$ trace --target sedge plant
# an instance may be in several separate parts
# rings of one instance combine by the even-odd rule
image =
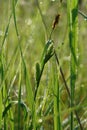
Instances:
[[[70,50],[71,59],[70,57],[70,90],[69,88],[63,72],[62,66],[60,66],[59,57],[54,46],[54,43],[52,39],[52,35],[54,30],[56,26],[59,22],[60,14],[57,14],[54,20],[51,32],[49,38],[44,47],[42,55],[40,61],[39,60],[36,64],[35,72],[36,70],[35,77],[35,82],[34,91],[31,89],[33,88],[31,84],[30,77],[25,58],[24,51],[21,44],[21,40],[18,29],[17,24],[16,16],[16,12],[15,8],[18,1],[19,0],[12,0],[12,11],[7,25],[6,28],[1,47],[0,56],[0,70],[1,68],[0,77],[1,75],[0,88],[0,123],[0,130],[2,127],[2,123],[5,126],[3,127],[5,130],[10,126],[12,130],[15,129],[22,129],[26,130],[28,129],[32,130],[32,129],[36,130],[42,128],[40,129],[44,129],[43,126],[45,118],[50,116],[49,115],[50,111],[53,110],[53,112],[54,130],[62,130],[62,122],[61,120],[62,118],[60,93],[60,82],[59,75],[61,75],[63,83],[68,94],[68,96],[70,100],[70,129],[73,130],[74,128],[74,113],[76,116],[76,120],[77,120],[81,130],[83,129],[80,119],[77,112],[74,108],[75,106],[74,102],[74,98],[76,78],[77,72],[76,74],[76,69],[78,64],[77,57],[77,49],[78,33],[77,35],[78,27],[78,15],[77,17],[78,11],[78,1],[72,0],[73,1],[67,0],[67,6],[68,26],[69,30],[68,32],[69,36]],[[39,107],[38,106],[38,101],[39,89],[42,87],[40,83],[43,76],[43,75],[46,65],[53,58],[54,58],[52,62],[52,83],[51,81],[53,88],[53,99],[48,105],[46,102],[47,95],[46,94],[45,100],[40,102],[41,103]],[[6,68],[5,68],[4,49],[5,40],[6,40],[10,25],[10,22],[13,15],[13,18],[17,37],[18,43],[8,64]],[[18,91],[17,100],[13,102],[10,98],[10,95],[12,91],[14,84],[17,79],[18,81],[17,87]],[[47,28],[38,0],[36,0],[38,9],[40,13],[45,30],[46,36],[46,41],[48,37],[47,34]],[[11,73],[10,76],[9,73],[10,67],[14,64],[17,58],[18,55],[19,57],[19,64],[16,70]],[[22,100],[22,83],[24,83],[24,85],[26,92],[26,101]],[[6,86],[6,80],[8,76],[9,75],[9,77],[12,76],[8,85],[9,87],[7,91]],[[17,113],[18,114],[14,115],[14,111],[13,107]],[[42,119],[41,122],[38,122],[38,118]],[[3,104],[3,94],[5,100]],[[49,90],[47,91],[50,91],[50,86],[52,85],[49,85]],[[47,108],[45,108],[45,104],[47,104]],[[4,119],[4,124],[2,121],[2,119]],[[22,108],[22,112],[21,114],[21,110]],[[16,121],[16,117],[17,115],[17,119]],[[21,121],[21,117],[23,117],[22,119]],[[40,107],[40,110],[36,110],[39,109]],[[44,88],[45,90],[45,85]],[[17,105],[17,110],[16,108]],[[22,123],[23,120],[23,125]]]

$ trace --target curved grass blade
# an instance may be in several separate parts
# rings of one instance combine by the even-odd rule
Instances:
[[[34,102],[33,99],[33,95],[32,88],[30,84],[29,77],[27,71],[26,65],[24,59],[22,51],[20,44],[19,42],[19,47],[21,55],[23,66],[25,78],[26,86],[27,96],[29,101],[29,105],[32,112],[32,110]],[[14,21],[16,32],[18,39],[19,41],[19,35],[16,21],[15,7],[15,0],[13,0],[12,4],[13,6],[13,11]]]
[[[57,68],[57,67],[55,64],[54,66],[55,62],[53,65],[53,84],[54,88],[53,86],[54,90],[54,130],[61,130],[61,126],[60,113],[60,96],[59,87],[59,83],[58,79],[59,75],[57,74],[59,74]]]
[[[1,52],[6,38],[8,34],[9,27],[11,18],[12,16],[12,12],[9,18],[8,24],[7,24],[6,28],[3,39],[1,47]]]
[[[34,101],[36,98],[36,97],[39,85],[41,78],[44,68],[45,65],[50,59],[54,54],[53,41],[52,40],[48,40],[46,44],[45,45],[41,58],[40,64],[38,64],[40,63],[36,64],[36,82],[37,80],[36,85],[34,97]],[[38,74],[38,78],[37,76]]]
[[[2,121],[2,115],[3,107],[2,98],[2,94],[0,90],[0,130],[2,127],[1,123]]]
[[[12,103],[9,103],[5,108],[3,112],[2,118],[3,116],[3,119],[12,106]]]
[[[12,16],[13,12],[13,10],[10,15],[8,23],[5,30],[4,36],[2,41],[1,50],[2,51],[3,46],[5,42],[6,36],[7,38],[9,27]],[[16,5],[18,0],[16,0],[14,7],[15,10]]]
[[[21,101],[21,84],[22,80],[21,71],[21,58],[20,60],[20,64],[19,77],[19,86],[18,84],[19,88],[18,99],[18,130],[21,129],[21,115],[20,117],[21,113],[20,107]]]
[[[16,18],[15,9],[15,0],[12,0],[13,13],[14,21],[15,28],[16,30],[17,37],[19,37],[19,35],[17,25]],[[16,0],[17,3],[18,0]]]
[[[78,36],[78,0],[77,1],[75,0],[69,1],[71,0],[67,0],[67,13],[68,21],[69,37],[69,41],[71,53],[70,51],[71,58],[70,61],[70,100],[71,100],[70,104],[71,108],[74,107],[74,97],[75,95],[74,96],[75,91],[76,75],[76,64],[77,66],[76,61],[78,60],[74,58],[76,57],[77,59],[77,52]],[[70,121],[70,129],[73,130],[74,128],[74,114],[72,111],[70,117],[71,118]],[[77,111],[75,111],[75,114],[81,129],[82,130],[83,130],[80,120],[80,118],[78,116]]]

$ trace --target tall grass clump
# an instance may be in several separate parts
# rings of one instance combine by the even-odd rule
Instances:
[[[70,105],[71,109],[70,122],[70,129],[73,130],[74,128],[74,114],[72,110],[73,106],[74,108],[75,102],[74,100],[75,100],[74,96],[75,98],[75,89],[76,83],[77,73],[78,61],[77,56],[78,58],[78,47],[77,49],[78,45],[78,0],[71,0],[73,1],[67,0],[67,12],[68,22],[69,38],[70,54]],[[79,123],[81,130],[82,128],[80,120],[78,120],[78,116],[76,110],[75,112],[76,116]]]
[[[0,39],[1,40],[0,49],[0,130],[4,129],[5,130],[11,129],[12,130],[72,130],[83,129],[82,123],[84,123],[86,119],[81,118],[82,112],[80,116],[77,110],[81,111],[83,106],[80,106],[81,102],[76,106],[77,102],[76,98],[79,97],[75,95],[78,93],[79,87],[76,87],[76,83],[79,86],[79,81],[77,81],[78,57],[78,13],[82,15],[85,19],[86,17],[78,8],[78,0],[67,0],[67,2],[62,0],[58,1],[42,1],[37,0],[33,1],[32,0],[28,1],[23,1],[13,0],[9,2],[11,7],[9,11],[8,18],[3,35]],[[66,34],[63,34],[64,29],[65,31]],[[68,47],[67,41],[69,41],[69,45]],[[67,20],[63,22],[66,18],[67,16]],[[67,13],[65,13],[65,10],[67,10]],[[66,38],[68,33],[68,39]],[[66,23],[66,28],[64,27]],[[83,105],[86,106],[86,104]]]

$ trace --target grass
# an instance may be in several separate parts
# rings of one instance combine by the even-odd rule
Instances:
[[[77,16],[78,12],[78,0],[77,2],[75,1],[69,2],[71,1],[67,1],[68,13],[68,18],[69,24],[68,22],[69,26],[69,41],[71,52],[70,67],[70,78],[71,76],[70,81],[70,93],[71,101],[70,105],[71,103],[71,109],[74,105],[74,97],[75,89],[76,75],[76,69],[77,61],[76,57],[77,53],[76,55],[77,44],[77,40],[78,36],[77,31],[78,31],[78,27],[77,22],[78,24],[77,18],[78,14]],[[72,126],[74,126],[73,122],[74,124],[74,120],[73,115],[74,117],[73,112],[72,110],[71,115],[71,125],[70,123],[71,128],[69,129],[73,130],[74,127]]]
[[[53,75],[54,83],[53,82],[54,90],[54,130],[61,130],[61,121],[60,116],[61,118],[60,114],[61,116],[60,111],[61,113],[60,108],[60,98],[59,85],[58,77],[59,77],[57,73],[58,69],[57,71],[57,67],[56,70],[54,67],[53,71]],[[53,66],[54,66],[54,65],[53,64]]]
[[[82,70],[79,65],[82,64],[82,58],[78,57],[80,53],[83,53],[80,48],[84,45],[79,44],[79,35],[78,30],[80,29],[79,24],[78,13],[86,19],[86,15],[82,11],[78,10],[78,1],[74,0],[67,0],[67,2],[62,1],[56,2],[57,1],[46,2],[42,2],[36,0],[36,2],[28,1],[30,2],[25,1],[12,0],[12,2],[8,1],[10,5],[7,7],[3,1],[2,6],[7,8],[10,6],[8,14],[8,21],[1,24],[0,30],[3,30],[3,34],[0,38],[0,123],[0,128],[5,130],[9,129],[26,130],[67,130],[86,129],[87,125],[86,120],[87,107],[86,98],[87,100],[86,91],[86,77],[85,66]],[[3,17],[7,16],[3,13],[1,13]],[[83,34],[81,31],[81,37]],[[80,40],[84,43],[85,41]],[[83,27],[82,29],[87,27]],[[83,61],[83,65],[85,64]]]

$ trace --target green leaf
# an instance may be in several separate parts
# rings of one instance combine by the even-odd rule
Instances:
[[[7,113],[12,106],[12,103],[9,103],[5,108],[3,112],[2,118],[3,117],[4,118]]]
[[[47,51],[49,47],[53,42],[52,40],[48,40],[44,48],[41,59],[41,63],[43,63],[43,61],[47,52]]]
[[[54,55],[54,51],[53,44],[52,42],[49,46],[44,58],[44,63],[48,62],[50,58]]]
[[[16,0],[12,0],[13,12],[14,21],[16,32],[18,38],[19,35],[17,26],[16,17],[15,10],[15,6],[18,0],[14,1]]]
[[[40,65],[37,61],[36,66],[36,82],[38,82],[40,77],[41,70],[40,69]]]
[[[0,90],[0,130],[1,128],[2,116],[3,107],[2,100],[2,94]]]
[[[34,97],[31,84],[30,82],[29,75],[27,72],[26,65],[25,67],[25,78],[26,86],[27,98],[29,105],[31,111],[32,111],[34,103]]]

